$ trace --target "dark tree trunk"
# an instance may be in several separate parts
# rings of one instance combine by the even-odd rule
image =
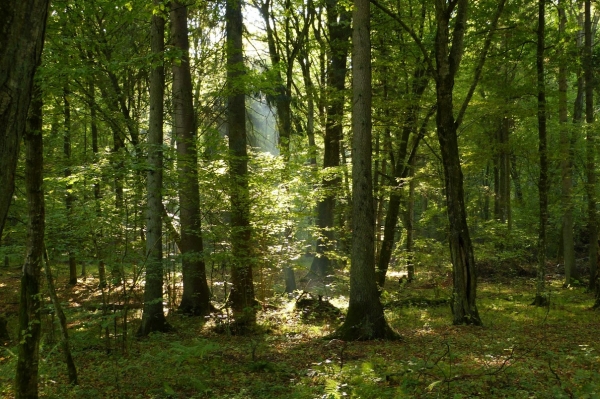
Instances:
[[[596,286],[597,280],[598,244],[598,234],[599,232],[597,210],[596,180],[597,180],[595,168],[596,158],[596,141],[595,132],[593,131],[594,115],[593,95],[594,91],[594,74],[592,54],[592,27],[591,0],[585,0],[584,6],[585,10],[584,33],[584,58],[583,62],[585,87],[586,143],[586,162],[588,213],[589,255],[590,280],[589,289],[593,291],[600,288]]]
[[[69,378],[69,383],[76,386],[78,383],[77,370],[72,355],[69,342],[69,338],[67,326],[67,320],[61,305],[56,291],[49,261],[49,259],[45,245],[43,246],[43,255],[45,263],[45,273],[51,300],[57,316],[59,320],[62,339],[61,341]]]
[[[67,213],[67,224],[69,227],[65,233],[67,234],[68,259],[69,267],[69,285],[77,285],[77,277],[76,260],[75,255],[72,249],[73,245],[71,234],[73,229],[72,220],[73,207],[75,199],[72,191],[73,187],[72,183],[67,183],[65,197],[65,205]],[[68,179],[72,174],[71,169],[71,117],[70,92],[67,84],[63,90],[64,121],[63,142],[64,166],[64,176],[68,182]]]
[[[38,398],[38,375],[39,345],[41,329],[40,306],[40,281],[43,258],[43,247],[45,227],[45,212],[43,186],[43,153],[42,128],[42,107],[41,92],[35,88],[25,134],[26,156],[25,172],[26,176],[26,190],[29,218],[27,248],[25,263],[22,270],[19,315],[18,357],[15,386],[15,397],[19,399]]]
[[[99,160],[98,133],[98,125],[96,119],[95,86],[92,82],[89,87],[90,97],[90,110],[92,145],[92,151],[94,155],[94,163],[97,164]],[[106,285],[106,270],[100,247],[100,241],[102,237],[102,230],[99,226],[95,232],[94,241],[95,250],[98,261],[99,286],[102,290]],[[96,180],[93,187],[96,216],[98,219],[102,217],[101,203],[101,190],[100,181]]]
[[[536,293],[534,300],[532,304],[538,306],[546,306],[548,301],[545,284],[546,240],[546,230],[548,222],[548,170],[547,147],[546,108],[544,66],[545,34],[545,0],[539,0],[538,5],[538,21],[536,62],[537,76],[538,100],[538,128],[540,173],[538,185],[539,191],[539,208],[538,259]]]
[[[568,63],[563,46],[559,49],[559,70],[558,75],[559,97],[560,148],[561,152],[561,174],[562,200],[564,209],[562,217],[562,248],[565,271],[565,286],[570,286],[572,278],[575,278],[575,257],[573,227],[572,178],[572,156],[573,152],[571,135],[568,123],[567,98],[567,67]],[[559,27],[559,35],[562,45],[562,41],[566,35],[566,28],[567,20],[564,0],[560,0],[558,5]]]
[[[352,146],[352,245],[350,277],[350,292],[348,313],[342,326],[334,334],[344,340],[394,339],[399,337],[386,323],[375,280],[375,270],[374,257],[375,253],[374,234],[375,221],[372,178],[372,148],[371,139],[372,133],[371,110],[371,56],[369,19],[370,19],[369,0],[355,0],[354,5],[353,49],[352,62],[353,71]]]
[[[248,163],[246,121],[245,92],[242,82],[245,74],[242,34],[243,26],[241,0],[226,0],[227,61],[227,86],[228,96],[227,113],[229,148],[230,197],[231,205],[231,238],[233,261],[231,272],[232,287],[230,295],[230,300],[237,332],[242,333],[250,326],[255,323],[256,313],[252,270],[253,262],[251,250],[250,204],[248,180]]]
[[[410,169],[410,157],[414,157],[420,138],[416,136],[412,151],[408,153],[408,144],[411,133],[417,133],[418,129],[417,125],[420,106],[420,99],[429,83],[429,79],[425,75],[426,71],[423,66],[417,67],[413,75],[411,104],[406,111],[406,118],[403,124],[402,134],[399,140],[398,150],[395,156],[395,165],[392,165],[393,169],[393,181],[396,182],[407,177]],[[391,192],[384,224],[383,240],[377,263],[377,267],[376,276],[378,285],[383,288],[392,252],[395,239],[395,232],[402,200],[400,189],[394,189]]]
[[[0,6],[0,105],[0,162],[0,228],[1,237],[11,201],[13,196],[15,171],[19,154],[19,147],[26,123],[27,113],[30,101],[34,73],[39,63],[43,44],[49,0],[4,0]]]
[[[198,316],[205,316],[211,311],[209,291],[206,279],[205,263],[203,257],[203,242],[201,228],[200,202],[198,176],[197,137],[194,119],[192,84],[189,60],[189,52],[187,6],[174,0],[171,4],[171,30],[173,46],[178,49],[182,57],[180,62],[173,63],[173,83],[174,129],[176,133],[177,141],[180,218],[181,228],[180,241],[182,258],[183,292],[179,310],[186,314]]]
[[[333,168],[340,165],[340,141],[343,135],[342,117],[345,98],[344,94],[345,82],[347,71],[347,59],[349,47],[351,13],[347,11],[335,0],[328,0],[326,4],[329,35],[330,66],[327,77],[327,112],[325,129],[323,169]],[[324,196],[317,204],[317,225],[319,232],[316,248],[316,255],[311,265],[311,274],[323,278],[331,274],[332,270],[331,261],[326,253],[334,248],[335,235],[333,230],[335,218],[336,190],[340,182],[337,172],[335,177],[329,176],[323,179],[322,186]]]
[[[162,195],[163,161],[162,153],[163,139],[163,122],[165,74],[162,62],[164,49],[164,30],[165,22],[159,11],[152,16],[151,27],[151,49],[156,62],[150,73],[150,107],[148,141],[147,203],[146,264],[146,278],[142,322],[137,333],[138,336],[145,336],[154,331],[167,331],[170,327],[166,321],[163,309],[163,276],[162,253]],[[154,6],[158,6],[155,1]]]
[[[436,121],[444,171],[449,227],[449,240],[451,259],[453,267],[453,294],[452,307],[454,324],[482,324],[476,305],[476,290],[477,282],[473,248],[470,238],[464,201],[463,178],[459,155],[457,133],[458,123],[454,120],[453,92],[455,76],[464,50],[463,43],[467,17],[468,0],[458,0],[448,3],[442,0],[436,0],[436,20],[437,26],[435,44],[436,75],[437,115]],[[450,20],[454,14],[454,27],[450,35]],[[455,5],[454,12],[449,9],[450,4]]]

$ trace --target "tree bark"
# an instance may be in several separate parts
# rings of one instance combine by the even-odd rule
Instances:
[[[147,225],[146,240],[146,280],[144,296],[144,305],[141,325],[137,333],[138,336],[145,336],[154,331],[167,331],[170,327],[166,320],[163,309],[162,218],[162,191],[163,169],[163,121],[165,76],[164,67],[162,62],[164,49],[164,31],[165,21],[159,11],[152,16],[151,27],[151,50],[156,62],[150,73],[150,102],[149,129],[147,138],[148,142],[147,202],[146,221]],[[155,8],[158,4],[155,0],[154,4]]]
[[[564,48],[560,46],[559,51],[559,69],[558,73],[559,101],[560,142],[561,158],[561,178],[563,211],[562,220],[562,244],[563,258],[565,269],[565,286],[569,286],[575,271],[575,257],[573,227],[572,180],[572,147],[571,130],[568,124],[567,97],[567,92],[568,88],[567,81],[567,66],[568,64]],[[559,39],[562,44],[566,31],[567,18],[565,10],[565,0],[560,0],[558,4],[559,28]]]
[[[70,183],[66,183],[65,206],[67,214],[67,224],[68,228],[66,232],[67,240],[69,271],[69,285],[77,285],[77,277],[76,260],[75,255],[72,249],[73,244],[71,234],[72,230],[72,221],[73,207],[75,199],[73,192],[73,185]],[[66,83],[63,92],[64,119],[63,134],[64,175],[67,181],[72,174],[71,169],[71,118],[70,91]]]
[[[458,123],[454,120],[453,91],[455,78],[464,50],[464,35],[466,27],[468,0],[456,0],[448,3],[443,0],[436,0],[436,29],[435,44],[437,115],[436,119],[438,139],[440,144],[444,173],[449,225],[449,242],[453,273],[453,290],[452,307],[454,324],[482,324],[476,305],[476,288],[477,284],[474,254],[467,223],[467,216],[464,201],[463,176],[459,157],[457,133]],[[454,27],[450,35],[450,18],[454,18]]]
[[[243,82],[245,71],[243,56],[243,39],[242,34],[243,24],[241,0],[227,0],[226,4],[227,68],[227,87],[228,97],[227,112],[229,151],[230,196],[231,208],[231,239],[233,262],[231,269],[231,277],[232,287],[229,298],[234,319],[236,333],[244,333],[256,320],[255,299],[253,281],[253,260],[251,250],[250,202],[249,193],[245,93]]]
[[[548,222],[548,174],[546,114],[545,82],[544,69],[545,31],[545,0],[539,0],[538,5],[538,20],[537,41],[536,64],[537,73],[538,105],[537,118],[538,116],[538,135],[539,145],[538,149],[540,168],[540,172],[538,184],[539,192],[539,210],[538,253],[537,282],[536,287],[536,294],[532,304],[536,306],[546,306],[548,302],[545,285],[546,239],[546,230]]]
[[[182,258],[183,292],[179,310],[186,314],[197,316],[207,315],[211,311],[209,290],[206,279],[205,263],[203,257],[203,242],[201,228],[200,199],[198,177],[197,136],[194,118],[192,85],[189,58],[188,21],[187,6],[178,1],[172,1],[171,6],[171,33],[173,46],[178,49],[182,59],[172,65],[173,77],[174,128],[177,139],[177,162],[179,186],[179,197],[181,232],[180,237],[180,247]]]
[[[344,340],[392,339],[399,338],[386,322],[375,281],[375,266],[374,262],[375,248],[375,220],[373,194],[372,164],[371,75],[370,17],[369,0],[355,0],[353,19],[354,23],[352,39],[353,43],[352,64],[353,72],[352,149],[352,252],[350,274],[350,291],[348,312],[344,322],[334,335]]]
[[[43,256],[45,263],[45,274],[52,303],[56,314],[59,320],[62,339],[61,341],[67,367],[67,370],[69,378],[69,383],[72,385],[77,385],[78,383],[77,371],[70,348],[66,317],[64,313],[57,294],[56,291],[46,248],[44,243],[43,252]]]
[[[0,237],[1,237],[11,201],[13,196],[15,171],[19,154],[19,147],[24,130],[30,101],[34,74],[39,63],[43,44],[49,0],[4,0],[0,6],[0,127],[0,188]]]
[[[350,23],[352,15],[339,4],[337,0],[327,0],[326,5],[329,36],[330,65],[327,76],[327,104],[324,146],[324,153],[323,170],[340,166],[340,142],[343,136],[343,129],[342,122],[345,97],[344,92],[347,69],[347,61],[351,31]],[[322,182],[323,196],[317,203],[317,225],[319,233],[316,248],[316,255],[311,265],[311,274],[324,278],[332,273],[332,264],[326,253],[334,248],[335,235],[333,230],[336,202],[336,189],[341,181],[337,173],[324,177]]]
[[[594,84],[594,75],[592,55],[592,27],[591,4],[591,0],[585,0],[584,5],[584,57],[583,61],[585,88],[586,154],[586,163],[588,211],[589,258],[590,277],[589,290],[600,290],[597,286],[598,238],[599,228],[598,226],[596,184],[597,178],[595,169],[596,155],[596,136],[593,130],[594,116],[594,106],[593,102]]]
[[[40,281],[43,258],[43,246],[45,227],[45,212],[43,186],[43,153],[42,128],[42,103],[40,89],[36,88],[34,92],[25,134],[26,156],[26,162],[25,166],[27,203],[29,217],[26,259],[22,271],[19,316],[18,358],[15,385],[15,397],[21,399],[38,398],[38,377],[39,345],[41,333],[40,300]]]

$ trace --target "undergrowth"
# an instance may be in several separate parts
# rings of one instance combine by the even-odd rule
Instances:
[[[140,341],[132,337],[140,322],[133,311],[124,340],[119,309],[103,314],[99,309],[75,305],[72,291],[64,288],[61,293],[67,311],[74,355],[80,378],[80,386],[69,387],[57,334],[50,314],[43,317],[45,332],[40,351],[40,396],[46,398],[344,398],[600,398],[600,360],[597,335],[599,324],[597,312],[589,311],[593,298],[581,288],[562,288],[560,281],[549,282],[551,305],[547,308],[529,307],[534,281],[526,278],[480,283],[477,302],[485,327],[452,326],[448,301],[450,288],[442,284],[434,287],[426,276],[417,276],[416,282],[408,284],[390,280],[382,297],[389,323],[404,337],[404,342],[346,342],[323,339],[340,324],[341,314],[331,305],[346,303],[345,297],[318,298],[315,306],[322,306],[328,298],[327,312],[310,317],[311,306],[294,307],[296,299],[280,296],[269,301],[259,319],[262,328],[252,335],[243,337],[214,334],[215,317],[204,320],[173,314],[167,317],[176,330],[167,334],[154,334]],[[0,348],[0,396],[11,399],[16,357],[16,346]],[[87,284],[89,297],[93,296],[94,284]],[[9,314],[9,321],[14,331],[15,317]]]

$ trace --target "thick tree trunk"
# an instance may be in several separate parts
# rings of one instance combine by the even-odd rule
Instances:
[[[589,256],[590,279],[589,288],[592,292],[600,287],[596,287],[597,279],[598,245],[598,238],[599,228],[598,226],[596,184],[597,179],[595,170],[596,156],[596,135],[593,130],[594,116],[594,106],[593,102],[594,84],[594,75],[592,55],[592,29],[591,0],[585,0],[584,11],[585,16],[584,27],[584,56],[583,65],[584,69],[585,91],[586,137],[586,162],[588,213]]]
[[[548,222],[548,170],[547,147],[546,114],[545,82],[544,71],[545,29],[545,0],[539,0],[538,5],[537,51],[536,57],[538,99],[538,126],[539,146],[538,150],[540,161],[540,171],[538,187],[539,189],[539,208],[538,259],[536,293],[535,298],[532,304],[538,306],[546,306],[548,301],[545,284],[546,238],[546,230]]]
[[[328,0],[326,4],[327,14],[327,23],[329,34],[330,66],[327,77],[327,109],[324,144],[324,153],[323,170],[340,166],[340,141],[343,136],[342,118],[345,98],[344,94],[345,82],[347,71],[347,59],[349,48],[351,14],[335,0]],[[334,228],[336,199],[336,190],[341,180],[336,172],[335,175],[325,177],[322,182],[323,198],[317,202],[317,225],[319,232],[316,248],[316,255],[311,265],[311,273],[323,279],[332,273],[332,264],[326,253],[334,248],[335,237]]]
[[[181,228],[180,249],[182,257],[183,291],[181,303],[179,309],[182,313],[198,316],[205,316],[211,311],[209,290],[206,280],[205,263],[203,257],[203,242],[201,230],[200,198],[199,194],[197,149],[196,145],[197,137],[194,117],[192,85],[189,58],[189,52],[187,6],[174,0],[171,4],[171,31],[173,46],[181,52],[181,61],[173,64],[173,84],[174,128],[177,138],[177,153],[180,217]]]
[[[352,62],[353,71],[352,146],[352,250],[351,258],[349,307],[346,319],[335,335],[344,340],[394,339],[399,337],[386,322],[379,296],[375,276],[374,254],[375,250],[374,237],[375,218],[372,185],[372,148],[371,139],[372,133],[371,110],[371,56],[369,19],[370,19],[369,0],[355,0],[354,5],[353,51]]]
[[[0,8],[0,166],[0,232],[1,237],[11,201],[13,196],[15,171],[19,154],[19,147],[25,127],[30,100],[34,73],[39,63],[43,44],[49,0],[4,0]]]
[[[18,358],[15,385],[15,396],[18,399],[38,398],[38,375],[39,345],[41,329],[40,307],[41,309],[40,284],[41,270],[43,259],[43,247],[45,227],[45,212],[43,186],[43,156],[42,125],[42,103],[40,90],[36,88],[32,99],[25,137],[26,151],[26,163],[25,167],[26,181],[26,190],[29,218],[27,248],[26,257],[22,272],[19,311],[19,317]]]
[[[150,102],[149,129],[147,138],[148,142],[147,202],[146,222],[147,226],[146,239],[146,278],[142,322],[137,333],[138,336],[145,336],[154,331],[166,331],[170,328],[166,321],[163,309],[162,221],[162,196],[163,162],[162,152],[163,140],[163,121],[165,74],[162,62],[164,49],[164,30],[165,22],[159,11],[153,15],[151,23],[151,49],[156,62],[150,73]]]
[[[252,270],[253,262],[251,250],[250,202],[248,180],[248,166],[245,93],[243,82],[245,71],[243,56],[243,46],[242,35],[243,25],[241,0],[226,0],[227,65],[227,87],[228,97],[227,114],[230,161],[229,159],[231,215],[231,239],[233,262],[231,269],[232,288],[230,294],[230,302],[233,313],[236,333],[244,333],[248,327],[255,323],[256,313]]]

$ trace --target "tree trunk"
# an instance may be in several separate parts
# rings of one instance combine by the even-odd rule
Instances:
[[[41,306],[40,285],[41,270],[43,259],[43,244],[45,228],[45,212],[43,186],[43,152],[42,127],[42,103],[40,90],[36,87],[33,91],[33,96],[25,134],[26,156],[25,172],[26,176],[26,190],[29,218],[27,248],[25,263],[22,271],[19,316],[18,358],[15,385],[15,397],[21,399],[38,398],[38,376],[39,344],[41,332],[41,325],[40,310]]]
[[[467,16],[468,0],[459,0],[451,3],[456,5],[454,12],[450,12],[448,4],[442,0],[436,0],[436,18],[437,26],[435,44],[437,112],[436,120],[438,139],[440,144],[444,173],[449,225],[449,242],[453,273],[453,290],[452,307],[454,324],[467,324],[482,325],[476,305],[476,289],[477,283],[473,249],[468,228],[464,201],[463,178],[458,149],[457,124],[454,118],[453,96],[454,80],[464,51],[463,42]],[[454,27],[450,36],[450,18],[454,15]]]
[[[69,379],[69,384],[74,385],[78,384],[77,370],[70,349],[66,317],[64,313],[55,289],[54,281],[52,275],[48,256],[46,248],[44,243],[43,251],[43,255],[45,262],[45,273],[51,300],[55,310],[55,312],[59,320],[62,339],[62,347],[65,357]]]
[[[162,195],[163,161],[162,153],[163,139],[163,119],[165,74],[162,62],[164,49],[164,30],[165,22],[160,12],[152,15],[151,28],[151,50],[156,62],[150,73],[150,102],[149,129],[147,138],[148,144],[147,198],[146,269],[146,280],[144,296],[144,305],[141,325],[137,333],[138,336],[145,336],[154,331],[167,331],[170,327],[166,321],[163,309],[162,221]],[[156,0],[153,7],[158,7]]]
[[[393,181],[396,182],[407,177],[410,169],[411,157],[414,157],[415,151],[420,140],[420,136],[416,137],[414,142],[412,151],[408,154],[408,143],[411,133],[417,133],[418,129],[417,125],[420,106],[420,99],[426,88],[429,82],[425,75],[426,71],[423,66],[419,66],[415,70],[413,75],[411,103],[406,112],[406,118],[403,122],[402,134],[399,138],[399,144],[393,167]],[[395,239],[395,233],[400,209],[401,199],[401,193],[398,187],[391,191],[384,224],[384,229],[383,240],[377,263],[377,269],[376,273],[378,286],[383,289]]]
[[[334,334],[344,340],[394,339],[399,337],[386,323],[375,280],[375,270],[374,257],[375,253],[374,234],[375,221],[372,179],[372,149],[371,138],[372,134],[371,109],[371,54],[369,21],[370,17],[369,0],[354,0],[353,53],[352,58],[353,76],[352,127],[353,131],[352,144],[352,246],[350,277],[350,292],[348,313],[342,326]]]
[[[206,315],[211,312],[209,289],[206,280],[205,263],[203,257],[203,242],[201,228],[200,200],[198,179],[197,138],[194,116],[192,85],[189,60],[188,22],[187,6],[174,0],[171,4],[171,30],[173,46],[178,49],[181,56],[180,62],[173,63],[173,86],[174,128],[177,138],[177,157],[179,188],[179,197],[181,232],[180,237],[180,249],[182,257],[183,292],[179,310],[186,314],[198,316]]]
[[[15,171],[19,154],[19,147],[25,127],[30,100],[34,73],[39,63],[43,44],[49,0],[3,0],[0,10],[0,127],[0,188],[0,237],[1,237],[11,201],[13,196]]]
[[[539,0],[538,5],[537,51],[536,57],[538,99],[538,126],[539,146],[538,151],[540,160],[539,191],[539,206],[540,210],[539,217],[538,250],[538,259],[536,293],[535,298],[532,304],[536,306],[547,306],[548,300],[545,285],[546,239],[546,229],[548,221],[548,175],[546,116],[545,82],[544,71],[545,29],[545,0]]]
[[[567,98],[567,59],[563,46],[559,50],[559,69],[558,74],[559,96],[560,150],[561,148],[561,178],[563,211],[562,222],[562,248],[565,271],[565,286],[569,286],[575,271],[575,252],[574,247],[573,224],[572,183],[572,142],[570,130],[568,123]],[[565,38],[567,21],[564,0],[560,0],[558,5],[559,27],[559,37],[561,41]]]
[[[226,4],[227,68],[227,88],[228,96],[227,113],[229,148],[230,197],[231,205],[231,240],[233,260],[231,271],[232,288],[230,294],[230,301],[234,319],[236,333],[245,333],[248,327],[255,323],[256,315],[252,268],[254,263],[251,252],[250,201],[249,194],[245,94],[243,82],[245,71],[243,56],[243,42],[242,38],[243,24],[241,1],[237,0],[227,0]]]
[[[598,245],[598,227],[596,185],[596,142],[595,132],[593,131],[594,113],[593,95],[594,91],[594,76],[592,54],[592,31],[591,0],[585,0],[584,11],[585,16],[584,27],[584,58],[583,62],[585,87],[586,141],[586,162],[588,213],[589,256],[590,279],[589,288],[592,292],[600,287],[596,287],[597,279]]]
[[[67,240],[69,271],[69,285],[77,285],[77,277],[76,260],[75,255],[72,249],[73,245],[71,234],[73,229],[72,220],[73,207],[75,199],[73,192],[73,185],[70,183],[66,183],[65,204],[67,215],[67,224],[68,228],[66,232],[67,236]],[[64,176],[68,182],[71,173],[71,119],[70,92],[67,84],[63,90],[64,120],[63,143],[64,165]]]
[[[328,0],[326,4],[330,51],[330,66],[327,77],[327,111],[324,142],[324,153],[323,170],[340,166],[340,141],[343,135],[342,119],[345,98],[344,93],[349,45],[351,14],[335,0]],[[317,225],[319,233],[316,248],[316,255],[311,265],[311,273],[323,279],[332,273],[331,261],[326,253],[332,250],[335,238],[334,229],[334,223],[336,190],[341,180],[336,172],[334,176],[327,176],[322,180],[323,198],[317,202]]]

